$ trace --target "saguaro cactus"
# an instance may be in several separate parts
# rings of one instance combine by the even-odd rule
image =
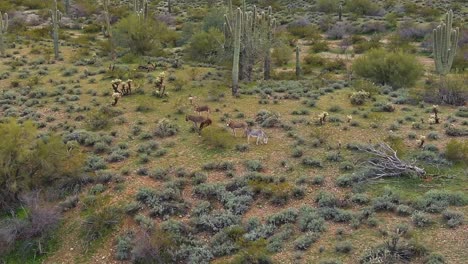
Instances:
[[[452,66],[453,60],[455,56],[457,48],[459,35],[459,28],[452,29],[453,13],[451,9],[448,13],[446,13],[445,19],[437,28],[433,30],[433,47],[434,59],[437,72],[441,75],[445,75],[449,73]]]
[[[62,17],[62,13],[58,10],[57,4],[57,0],[54,0],[54,8],[53,10],[49,10],[51,15],[51,21],[53,32],[54,53],[55,59],[59,59],[59,45],[58,40],[59,34],[58,30],[60,25],[59,24]]]
[[[238,8],[236,14],[236,22],[234,32],[234,54],[233,58],[232,77],[233,82],[232,87],[232,95],[236,96],[238,92],[239,72],[240,47],[241,45],[241,37],[242,17],[241,10],[242,9]]]
[[[338,11],[339,21],[342,21],[342,10],[343,8],[341,4],[340,3]]]
[[[65,12],[68,16],[69,15],[70,9],[70,0],[64,0],[64,4]]]
[[[271,6],[268,10],[268,13],[263,12],[259,13],[254,5],[252,11],[247,11],[245,0],[242,2],[241,15],[242,22],[241,33],[240,59],[239,66],[239,79],[245,79],[252,80],[253,67],[256,58],[260,56],[260,57],[264,58],[264,65],[265,79],[269,79],[270,65],[270,50],[272,45],[273,33],[275,26],[275,21],[272,17],[272,11]],[[237,24],[237,17],[233,9],[231,0],[229,0],[227,13],[225,15],[224,31],[225,35],[225,42],[224,49],[229,50],[233,47],[234,39],[233,27]]]
[[[296,47],[296,75],[297,79],[299,79],[301,75],[301,71],[300,58],[300,49],[298,45]]]
[[[111,21],[109,9],[110,0],[103,0],[102,3],[104,12],[106,27],[105,36],[108,37],[110,45],[110,55],[112,60],[114,60],[116,56],[115,55],[114,45],[112,37],[111,24],[110,19]]]
[[[6,35],[6,31],[7,33],[9,19],[8,18],[8,14],[6,13],[2,14],[0,11],[0,53],[3,57],[5,54],[4,35]]]

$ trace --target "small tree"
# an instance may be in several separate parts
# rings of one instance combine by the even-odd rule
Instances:
[[[81,168],[84,162],[84,158],[79,149],[74,148],[68,149],[59,136],[52,136],[48,138],[38,138],[38,131],[31,121],[27,121],[22,125],[18,124],[15,120],[10,120],[9,122],[0,124],[0,133],[2,136],[0,143],[0,211],[15,205],[19,201],[20,195],[31,190],[43,187],[49,187],[56,183],[60,179],[72,176]]]

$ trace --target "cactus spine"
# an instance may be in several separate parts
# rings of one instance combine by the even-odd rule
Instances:
[[[301,75],[301,71],[300,58],[300,49],[298,44],[296,47],[296,75],[297,79],[299,79]]]
[[[53,34],[54,52],[54,56],[57,61],[59,58],[59,45],[58,41],[59,33],[59,24],[62,17],[62,13],[58,10],[57,4],[57,0],[54,0],[54,8],[53,10],[49,10],[51,15],[51,21],[53,29]]]
[[[9,19],[8,18],[8,14],[6,13],[2,14],[0,11],[0,53],[3,57],[5,54],[4,35],[6,35],[8,28]]]
[[[445,75],[449,73],[456,53],[458,42],[459,32],[459,28],[452,29],[453,13],[451,9],[445,16],[445,21],[440,24],[437,28],[433,30],[433,41],[434,59],[437,72],[441,75]]]
[[[241,43],[241,35],[242,19],[242,15],[241,10],[242,9],[238,8],[236,14],[236,20],[234,35],[234,54],[233,58],[232,77],[233,82],[232,87],[232,96],[236,96],[238,92],[239,72],[240,49]]]

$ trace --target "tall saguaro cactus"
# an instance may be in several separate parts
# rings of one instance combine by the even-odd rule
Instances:
[[[4,36],[5,36],[8,29],[8,25],[9,21],[8,14],[6,13],[2,14],[0,11],[0,53],[3,57],[5,55],[5,51]]]
[[[59,45],[58,41],[59,35],[59,27],[60,21],[62,17],[62,13],[58,10],[57,4],[57,0],[54,0],[54,8],[53,10],[49,10],[51,15],[51,21],[53,32],[54,53],[55,59],[59,59]]]
[[[242,1],[241,16],[242,22],[240,40],[239,80],[247,79],[251,81],[253,73],[253,67],[255,63],[255,59],[259,54],[264,60],[264,69],[265,79],[269,79],[270,65],[270,50],[272,45],[273,33],[275,26],[275,21],[272,17],[272,11],[271,6],[268,10],[268,13],[262,12],[258,12],[256,6],[253,6],[252,11],[247,11],[245,0]],[[225,15],[224,32],[226,41],[224,47],[227,51],[233,48],[234,41],[234,28],[237,23],[237,15],[232,6],[232,1],[229,0],[227,13]]]
[[[234,30],[234,54],[233,58],[232,77],[233,82],[232,87],[232,95],[235,96],[238,94],[239,70],[240,51],[241,41],[241,37],[242,17],[241,10],[242,9],[238,8],[236,14],[236,22]]]
[[[102,3],[104,12],[106,27],[105,36],[108,37],[110,45],[110,51],[111,59],[113,60],[115,59],[115,55],[113,42],[112,35],[111,24],[110,19],[111,21],[109,8],[110,0],[103,0]]]
[[[64,2],[65,14],[69,15],[70,9],[70,0],[64,0]]]
[[[298,44],[296,47],[296,78],[299,79],[301,75],[301,71],[300,58],[300,48]]]
[[[445,75],[449,73],[452,66],[453,60],[455,56],[457,48],[459,35],[459,28],[452,29],[453,13],[451,9],[445,16],[445,21],[442,22],[437,28],[433,30],[433,45],[434,59],[437,72],[441,75]]]

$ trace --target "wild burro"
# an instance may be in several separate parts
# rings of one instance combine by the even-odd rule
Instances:
[[[202,116],[192,115],[186,115],[186,119],[184,119],[188,122],[189,121],[193,122],[194,127],[197,131],[200,134],[203,128],[204,128],[212,124],[212,120],[210,118]]]
[[[247,129],[247,132],[246,130],[248,144],[250,143],[250,139],[251,137],[256,138],[256,145],[260,144],[258,143],[267,144],[268,142],[268,137],[266,133],[261,129]]]
[[[244,132],[245,137],[247,135],[246,131],[247,133],[248,124],[246,122],[242,121],[237,121],[229,120],[227,124],[227,127],[229,127],[236,138],[236,129],[242,129]]]

